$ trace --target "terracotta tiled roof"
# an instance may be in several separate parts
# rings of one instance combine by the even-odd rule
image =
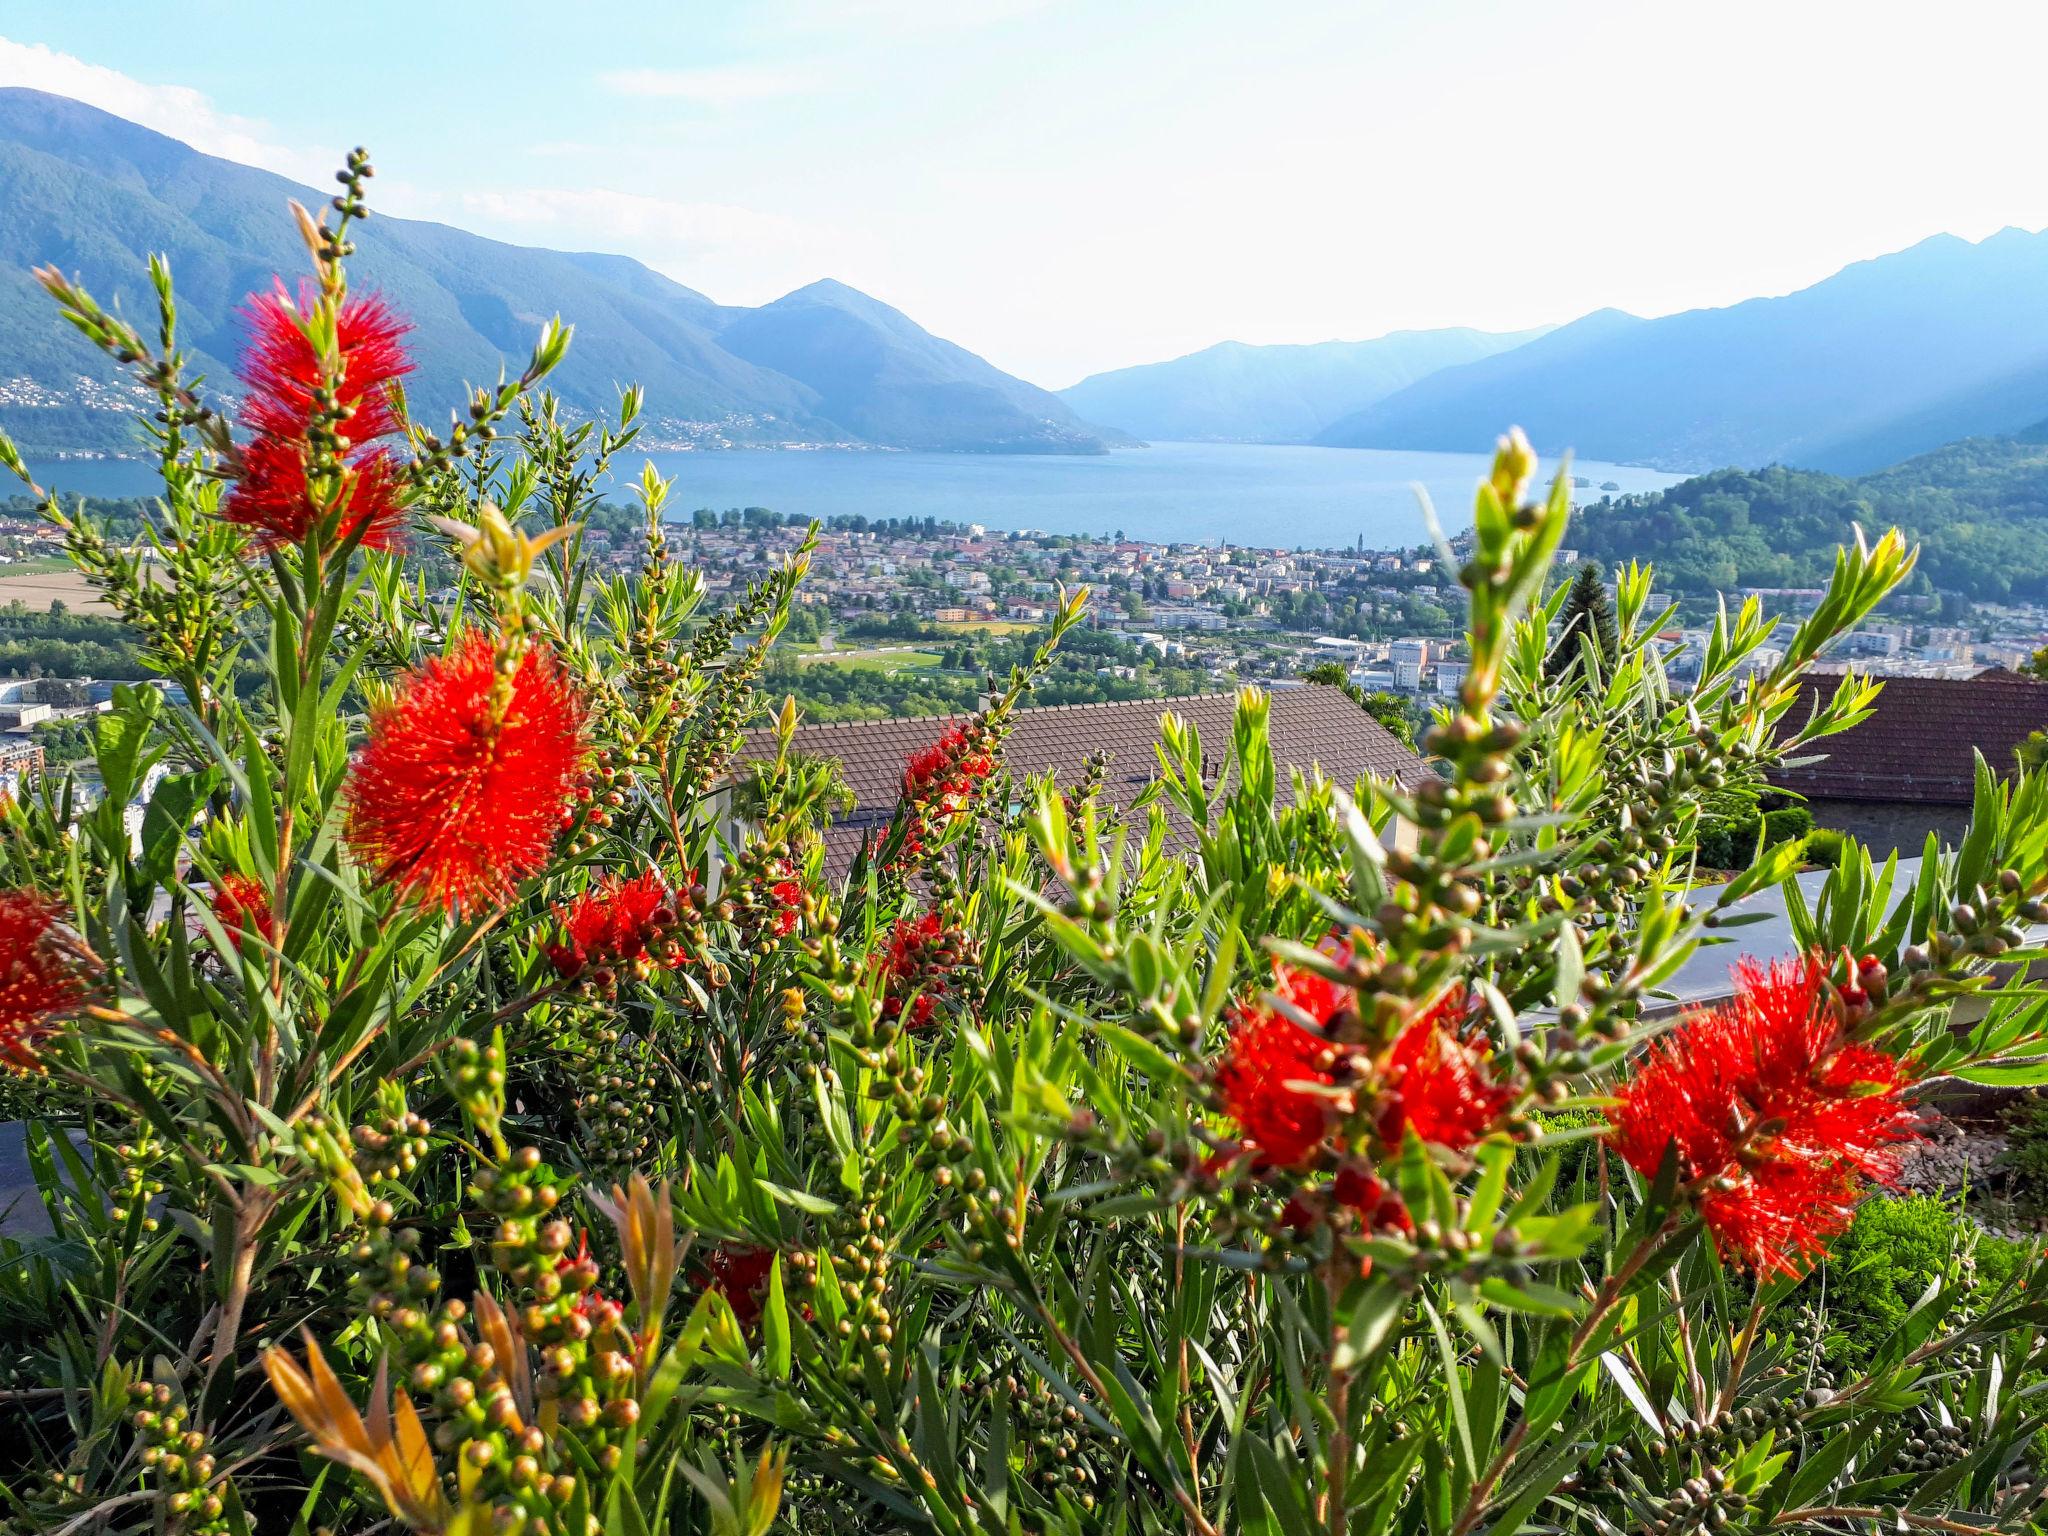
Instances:
[[[2012,770],[2014,748],[2035,730],[2048,729],[2048,683],[1993,668],[1968,679],[1886,677],[1872,715],[1853,729],[1815,744],[1825,760],[1775,774],[1772,782],[1812,799],[1903,801],[1950,805],[1969,805],[1973,795],[1973,748],[2000,775]],[[1789,721],[1803,721],[1816,702],[1832,692],[1838,678],[1825,676],[1809,679]]]
[[[1236,702],[1234,692],[1190,697],[1020,709],[1013,717],[1003,761],[1015,779],[1052,771],[1060,784],[1074,781],[1091,752],[1111,753],[1102,797],[1112,805],[1127,802],[1157,776],[1160,715],[1171,710],[1196,724],[1207,760],[1216,765],[1227,756]],[[1348,791],[1360,777],[1390,778],[1411,787],[1431,774],[1420,758],[1333,686],[1313,685],[1271,693],[1271,737],[1283,795],[1288,792],[1288,768],[1319,765],[1326,777]],[[896,803],[906,760],[965,717],[949,716],[800,726],[793,745],[800,754],[837,760],[858,805],[828,831],[828,865],[836,874],[848,867],[863,832],[884,828]],[[750,761],[773,755],[773,731],[763,728],[749,733],[739,755]]]

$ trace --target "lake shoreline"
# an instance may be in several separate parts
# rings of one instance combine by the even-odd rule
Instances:
[[[1147,447],[1093,455],[991,454],[860,449],[653,449],[629,454],[614,464],[612,495],[619,498],[644,459],[675,482],[669,505],[684,523],[697,508],[721,512],[753,506],[806,517],[929,518],[1003,531],[1124,538],[1157,544],[1188,543],[1300,549],[1414,549],[1429,542],[1416,491],[1426,495],[1447,534],[1469,527],[1473,492],[1489,466],[1489,455],[1264,444],[1156,442]],[[154,495],[152,465],[138,461],[32,461],[32,471],[62,493],[115,497]],[[1621,495],[1658,489],[1686,478],[1675,473],[1598,461],[1572,461],[1576,501],[1596,501],[1608,483]]]

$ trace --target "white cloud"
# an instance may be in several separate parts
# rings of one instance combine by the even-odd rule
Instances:
[[[753,101],[774,99],[800,94],[811,88],[810,74],[801,69],[736,64],[721,66],[682,68],[628,68],[601,73],[599,83],[606,88],[627,96],[690,101],[709,106],[726,106]]]
[[[152,84],[38,44],[24,44],[0,37],[0,86],[28,87],[75,99],[173,137],[205,153],[265,169],[318,185],[325,181],[339,158],[277,143],[264,122],[220,111],[205,94],[185,86]]]
[[[768,28],[797,33],[833,32],[886,33],[921,39],[938,32],[967,31],[998,24],[1061,5],[1065,0],[932,0],[787,0],[781,5],[768,7],[756,15]]]

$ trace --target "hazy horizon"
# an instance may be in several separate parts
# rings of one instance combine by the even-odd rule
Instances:
[[[723,303],[757,304],[826,276],[848,283],[1023,378],[1056,389],[1098,372],[1179,357],[1224,342],[1308,344],[1446,327],[1515,332],[1614,307],[1647,317],[1783,293],[1942,232],[1977,241],[2001,228],[2048,226],[2048,189],[2028,174],[2031,61],[2048,38],[2048,12],[1980,2],[1948,7],[1936,33],[1904,5],[1794,10],[1743,0],[1698,18],[1590,0],[1519,6],[1469,0],[1417,14],[1390,5],[1184,6],[997,0],[969,9],[923,0],[782,0],[641,16],[616,3],[587,5],[569,31],[554,8],[519,2],[494,11],[485,47],[465,17],[375,0],[354,8],[334,54],[299,16],[236,0],[184,11],[118,1],[10,20],[0,41],[0,81],[73,96],[225,157],[323,185],[342,148],[360,140],[376,152],[378,206],[520,244],[625,253]],[[320,58],[356,72],[359,90],[327,85]]]

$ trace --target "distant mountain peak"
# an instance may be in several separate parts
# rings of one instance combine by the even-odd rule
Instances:
[[[1231,339],[1173,359],[1093,375],[1059,393],[1085,417],[1153,440],[1200,439],[1279,442],[1306,441],[1335,418],[1359,409],[1435,371],[1510,349],[1543,333],[1539,330],[1504,335],[1451,328],[1399,331],[1366,341],[1255,345]]]

